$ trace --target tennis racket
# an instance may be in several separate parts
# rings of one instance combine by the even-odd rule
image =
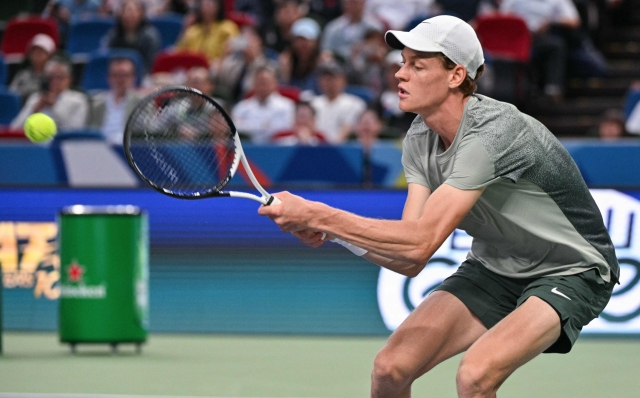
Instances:
[[[169,86],[155,91],[144,98],[136,107],[128,119],[124,135],[124,151],[129,164],[136,173],[149,185],[163,194],[182,199],[199,199],[213,197],[237,197],[251,199],[266,205],[281,203],[278,199],[266,192],[254,175],[245,156],[238,133],[231,119],[220,105],[214,100],[195,89],[179,86]],[[251,182],[260,194],[260,196],[244,192],[222,191],[236,172],[241,162]]]

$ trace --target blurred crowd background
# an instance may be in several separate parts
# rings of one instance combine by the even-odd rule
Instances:
[[[609,140],[640,134],[640,68],[636,62],[640,54],[640,4],[629,0],[175,0],[27,0],[2,2],[2,55],[0,65],[0,137],[19,137],[24,120],[35,111],[51,115],[61,131],[96,131],[110,143],[120,145],[127,116],[145,93],[162,86],[177,84],[191,86],[219,100],[228,109],[240,133],[253,143],[283,145],[337,145],[353,139],[368,149],[378,140],[401,139],[415,117],[399,109],[395,74],[403,62],[400,51],[392,51],[383,40],[387,29],[409,30],[428,17],[442,14],[455,15],[475,27],[485,51],[487,71],[480,79],[478,92],[512,103],[543,122],[559,137],[598,137]]]

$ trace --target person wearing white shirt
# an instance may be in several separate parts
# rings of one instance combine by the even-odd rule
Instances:
[[[634,106],[632,111],[629,116],[625,122],[625,126],[627,131],[631,134],[636,135],[640,135],[640,102]]]
[[[115,145],[122,145],[123,141],[123,135],[127,119],[142,97],[135,91],[135,85],[136,71],[134,63],[130,59],[124,58],[115,58],[110,61],[108,74],[109,90],[95,95],[92,100],[92,110],[89,126],[100,130],[108,143]]]
[[[252,142],[259,144],[267,143],[273,134],[282,130],[289,129],[293,123],[295,112],[295,102],[279,94],[277,88],[277,83],[275,71],[266,65],[257,69],[253,78],[253,95],[249,98],[242,100],[233,108],[231,116],[238,131],[249,136]]]
[[[500,6],[500,11],[504,13],[515,14],[524,20],[533,36],[532,53],[542,59],[544,72],[544,93],[555,100],[559,100],[563,93],[565,78],[565,73],[569,49],[565,39],[561,36],[554,34],[551,29],[554,25],[570,29],[578,29],[581,23],[577,9],[571,0],[504,0]]]
[[[11,128],[16,129],[21,128],[29,115],[40,112],[47,114],[55,121],[58,131],[82,129],[86,126],[89,105],[86,96],[79,92],[70,90],[71,80],[71,65],[63,59],[53,58],[46,63],[44,74],[44,84],[41,90],[31,95],[19,113],[11,123]]]
[[[344,92],[346,85],[346,80],[344,69],[337,63],[332,61],[319,66],[319,85],[323,95],[318,96],[311,101],[312,106],[316,112],[316,127],[326,138],[329,143],[334,144],[340,144],[344,142],[355,126],[359,117],[366,109],[366,103],[361,98]]]
[[[343,14],[326,25],[322,39],[321,46],[322,51],[338,57],[344,60],[348,60],[351,55],[353,45],[361,42],[368,31],[372,30],[383,31],[383,24],[371,17],[364,14],[365,6],[365,0],[342,0]]]

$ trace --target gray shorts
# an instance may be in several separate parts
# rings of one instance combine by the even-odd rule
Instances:
[[[600,314],[610,299],[615,282],[604,282],[595,269],[574,275],[519,279],[502,276],[490,271],[477,261],[466,260],[455,273],[443,281],[435,290],[442,290],[453,294],[465,304],[473,314],[477,316],[488,329],[495,325],[530,297],[535,296],[543,300],[553,307],[560,317],[562,329],[561,334],[557,341],[544,352],[549,353],[566,353],[570,351],[583,327]]]

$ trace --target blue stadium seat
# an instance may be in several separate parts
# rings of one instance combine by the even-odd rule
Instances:
[[[161,49],[166,49],[171,47],[176,44],[182,30],[183,24],[182,16],[179,14],[174,14],[170,13],[154,17],[149,19],[149,22],[159,31],[161,40]]]
[[[21,109],[21,101],[20,97],[16,94],[5,89],[0,89],[0,125],[9,125],[13,119],[17,116]]]
[[[354,95],[364,100],[368,105],[372,102],[374,98],[374,93],[370,88],[366,86],[353,85],[349,85],[345,87],[345,92],[349,94]]]
[[[106,34],[115,24],[114,19],[99,18],[86,20],[72,22],[69,29],[68,40],[66,50],[72,56],[75,61],[80,60],[84,61],[88,54],[100,48],[102,40]]]
[[[81,82],[81,86],[87,91],[105,90],[109,88],[107,78],[109,62],[113,58],[127,58],[132,60],[136,66],[137,75],[136,80],[137,85],[141,84],[142,77],[143,65],[141,56],[137,51],[128,49],[103,49],[90,53],[87,63],[84,68]]]
[[[2,87],[8,84],[7,79],[7,68],[6,63],[4,59],[4,57],[0,52],[0,87]]]

